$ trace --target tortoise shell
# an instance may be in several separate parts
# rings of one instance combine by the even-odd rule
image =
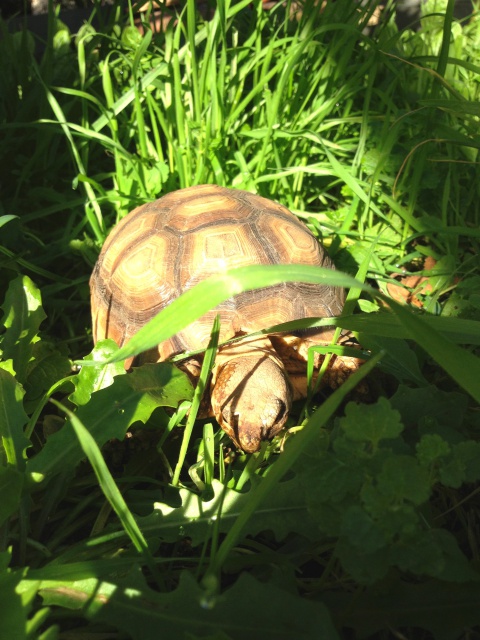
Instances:
[[[120,347],[155,315],[176,298],[203,279],[231,268],[257,264],[302,264],[333,268],[333,264],[323,248],[304,224],[282,205],[249,192],[211,185],[202,185],[175,191],[133,210],[115,227],[106,240],[90,280],[94,341],[111,337]],[[220,312],[221,321],[220,341],[226,340],[240,334],[257,331],[269,326],[305,317],[329,317],[341,314],[344,300],[343,289],[322,285],[302,283],[285,283],[242,293],[223,303],[159,346],[157,359],[163,360],[173,355],[206,347],[215,315]]]

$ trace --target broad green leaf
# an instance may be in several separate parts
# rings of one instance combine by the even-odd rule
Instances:
[[[200,587],[188,572],[181,573],[179,585],[172,593],[158,593],[147,587],[143,577],[137,572],[126,576],[124,580],[114,583],[92,579],[76,583],[43,582],[39,591],[46,605],[84,611],[88,619],[110,625],[126,634],[133,640],[175,640],[184,637],[210,637],[221,632],[233,640],[271,640],[286,639],[311,640],[316,637],[325,640],[338,640],[337,632],[331,622],[327,609],[318,602],[313,603],[267,582],[261,582],[246,573],[241,575],[234,584],[217,596]],[[248,616],[239,613],[248,611]]]
[[[344,567],[355,580],[362,584],[371,584],[384,576],[391,566],[413,575],[435,577],[451,582],[480,581],[480,574],[473,569],[459,548],[455,537],[447,531],[440,529],[426,529],[418,527],[400,530],[394,538],[389,539],[382,535],[382,520],[376,522],[368,517],[360,508],[354,506],[346,512],[342,529],[343,536],[336,548],[336,552]]]
[[[100,367],[82,367],[79,373],[71,378],[72,381],[75,386],[75,391],[68,397],[72,402],[78,406],[86,404],[90,399],[92,393],[112,385],[115,376],[125,374],[125,370],[123,364],[119,362],[113,364]],[[107,339],[97,343],[91,353],[85,357],[85,361],[101,362],[108,358],[118,350],[118,345],[112,340]]]
[[[342,520],[340,535],[348,539],[352,547],[357,548],[357,553],[366,555],[374,553],[387,546],[388,540],[386,533],[370,515],[363,509],[359,505],[353,504],[345,510],[344,516]]]
[[[423,529],[423,520],[420,516],[420,512],[413,500],[409,499],[411,495],[405,496],[401,480],[392,487],[387,476],[384,487],[380,478],[383,467],[380,472],[376,471],[374,480],[368,474],[368,469],[364,476],[364,481],[360,494],[360,501],[366,511],[371,515],[386,534],[391,544],[395,544],[402,540],[408,547],[408,539],[415,533]],[[391,455],[386,460],[395,460],[401,456]],[[409,460],[416,461],[413,457],[403,456]],[[359,502],[354,495],[352,502]],[[402,466],[408,468],[408,462]],[[433,480],[431,480],[429,486],[433,485]]]
[[[138,557],[133,555],[118,555],[115,557],[108,557],[82,560],[77,562],[72,562],[60,563],[56,557],[51,562],[36,569],[29,569],[27,579],[21,582],[18,587],[19,593],[22,593],[24,589],[28,590],[32,583],[38,583],[46,581],[65,582],[77,582],[90,579],[93,575],[99,578],[107,578],[112,575],[119,576],[131,571],[133,568],[138,566]]]
[[[404,427],[401,421],[400,413],[392,408],[388,400],[381,396],[375,404],[367,405],[362,405],[354,403],[349,403],[345,410],[345,417],[340,419],[339,423],[348,438],[352,440],[364,442],[371,442],[375,451],[381,440],[395,438],[402,432]]]
[[[228,532],[252,498],[252,489],[241,493],[225,486],[216,479],[212,483],[213,498],[205,502],[201,496],[186,489],[179,489],[178,495],[181,501],[181,506],[172,506],[162,503],[155,503],[153,513],[137,519],[145,535],[157,536],[166,541],[174,542],[184,537],[190,538],[194,546],[211,536],[215,527],[220,532]],[[258,507],[249,522],[248,534],[253,535],[262,531],[271,530],[277,540],[283,540],[290,532],[297,532],[309,538],[316,527],[308,513],[302,484],[296,476],[290,480],[278,483],[268,502]],[[130,495],[138,499],[142,495],[134,493]],[[260,483],[266,481],[261,478]]]
[[[480,443],[472,440],[466,440],[452,446],[452,454],[449,460],[443,460],[439,468],[439,476],[441,481],[447,486],[458,488],[465,482],[476,482],[480,476]]]
[[[10,570],[8,566],[10,562],[10,554],[7,552],[0,552],[0,602],[1,636],[6,639],[27,640],[27,618],[30,608],[29,604],[16,592],[16,588],[22,577],[23,572]]]
[[[298,471],[302,481],[308,510],[321,532],[329,536],[344,537],[351,533],[352,538],[347,546],[357,546],[358,531],[366,531],[375,529],[374,544],[378,545],[380,540],[391,541],[398,538],[404,529],[410,531],[418,527],[419,519],[411,505],[405,506],[402,501],[393,502],[390,494],[386,495],[377,479],[383,464],[392,457],[392,452],[380,449],[375,455],[354,457],[353,452],[328,453],[324,456],[319,458],[316,465],[310,465],[303,455],[299,462]],[[360,514],[358,524],[354,522],[355,514]]]
[[[46,316],[41,305],[41,296],[38,289],[28,276],[19,276],[10,282],[2,307],[4,314],[1,322],[5,328],[5,332],[1,338],[0,344],[3,360],[12,359],[15,372],[19,381],[24,382],[26,377],[27,369],[32,353],[33,343],[37,335],[39,327]]]
[[[451,454],[451,447],[446,441],[437,434],[424,434],[416,446],[416,456],[420,464],[425,467],[430,468],[436,464],[440,464],[441,460],[447,457]]]
[[[351,523],[346,513],[348,528],[344,528],[348,536],[342,538],[336,548],[336,553],[346,571],[360,584],[372,584],[385,576],[391,566],[413,575],[433,577],[452,582],[480,581],[480,574],[473,569],[459,548],[456,540],[453,535],[443,529],[420,529],[404,532],[388,545],[379,537],[381,526],[370,520],[370,527],[366,524],[368,520],[365,515],[361,516],[361,510],[353,507]],[[371,542],[378,539],[378,548]]]
[[[312,506],[312,515],[315,515],[317,500],[335,505],[340,503],[349,495],[357,495],[361,488],[364,476],[361,465],[349,466],[347,474],[345,461],[338,455],[329,452],[315,459],[315,464],[308,465],[304,456],[300,459],[302,468],[301,474],[307,505]]]
[[[22,386],[17,381],[12,373],[5,368],[8,363],[0,363],[0,434],[3,451],[0,451],[0,463],[5,461],[21,470],[24,468],[24,452],[30,443],[24,434],[24,427],[28,421],[28,417],[24,410],[23,403],[24,391]]]
[[[466,440],[466,441],[459,443],[453,447],[453,456],[464,466],[465,472],[465,478],[466,482],[476,482],[480,476],[480,442],[471,440]]]
[[[383,337],[366,333],[358,335],[358,340],[364,349],[369,349],[376,353],[381,350],[385,350],[385,355],[380,366],[382,370],[386,371],[396,377],[400,382],[409,381],[421,386],[428,384],[420,369],[417,356],[405,340]]]
[[[442,484],[453,489],[459,489],[465,481],[465,469],[462,461],[453,456],[450,460],[442,465],[439,471],[439,478]]]
[[[414,390],[404,385],[400,385],[395,393],[389,400],[391,406],[401,414],[401,419],[406,429],[419,429],[421,434],[428,433],[437,433],[450,443],[458,442],[463,439],[458,430],[464,420],[468,405],[468,397],[464,394],[458,392],[444,391],[432,385]]]
[[[20,472],[15,468],[10,466],[0,466],[0,496],[2,496],[0,503],[0,527],[13,514],[18,510],[24,481],[24,474]]]
[[[386,576],[390,567],[389,550],[386,546],[372,553],[363,552],[346,540],[341,538],[335,547],[335,554],[347,574],[357,583],[361,585],[369,585],[379,581]]]
[[[137,421],[146,422],[155,408],[161,406],[175,407],[182,400],[191,398],[193,389],[186,375],[173,365],[168,363],[162,363],[142,366],[128,375],[117,376],[110,386],[94,393],[87,404],[79,407],[76,415],[87,428],[100,447],[111,438],[122,439],[130,425]],[[83,454],[77,438],[68,420],[63,428],[48,439],[42,451],[28,462],[27,469],[38,482],[47,476],[56,473],[69,466],[73,467],[82,460]]]
[[[422,504],[428,500],[431,492],[431,481],[428,473],[417,461],[414,457],[403,455],[397,455],[389,457],[385,461],[382,470],[378,477],[378,488],[381,493],[389,498],[392,504],[399,503],[405,500],[410,501],[416,505]]]
[[[390,549],[390,558],[391,564],[396,566],[401,570],[405,572],[410,572],[415,575],[423,576],[438,577],[442,572],[445,566],[445,559],[442,547],[437,542],[435,538],[435,530],[430,529],[418,532]]]
[[[430,571],[424,571],[427,575],[438,578],[450,583],[463,583],[473,581],[480,582],[480,572],[468,560],[460,548],[458,542],[453,533],[445,529],[436,528],[432,528],[423,532],[424,538],[424,552],[426,555],[426,550],[428,546],[437,548],[441,555],[441,562],[439,566]],[[411,554],[408,547],[404,547],[402,555],[407,559],[409,566],[398,565],[404,570],[418,572],[414,566],[422,567],[422,553],[415,564],[413,548]]]
[[[370,638],[387,629],[423,629],[429,631],[436,640],[457,640],[465,635],[465,630],[480,625],[480,610],[478,606],[480,599],[480,585],[477,581],[458,584],[431,579],[419,583],[394,575],[379,589],[377,584],[351,593],[336,591],[328,591],[316,596],[327,604],[339,629],[354,629],[358,638]]]
[[[45,340],[39,340],[32,345],[31,359],[27,368],[26,382],[24,384],[26,394],[25,399],[25,404],[26,410],[29,414],[34,410],[43,394],[61,379],[67,376],[71,371],[71,363],[69,359],[55,348],[53,344]]]
[[[463,318],[461,319],[469,318],[473,320],[480,318],[480,302],[478,294],[476,292],[480,290],[480,276],[476,279],[472,278],[472,284],[476,287],[470,292],[466,286],[466,291],[462,291],[457,287],[456,291],[451,292],[443,307],[442,312],[442,317]]]

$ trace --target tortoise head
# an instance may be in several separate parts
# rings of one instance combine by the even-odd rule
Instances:
[[[272,439],[283,427],[288,417],[292,401],[292,388],[285,369],[279,360],[264,353],[254,356],[245,354],[229,360],[218,368],[211,392],[211,403],[213,412],[220,425],[234,442],[245,452],[250,453],[258,451],[263,441]]]

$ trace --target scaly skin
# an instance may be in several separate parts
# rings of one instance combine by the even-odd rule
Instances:
[[[217,421],[237,446],[247,453],[252,453],[258,451],[263,441],[272,439],[283,427],[290,411],[293,394],[291,384],[282,362],[274,352],[266,353],[262,349],[256,354],[239,356],[227,361],[217,369],[216,378],[211,391],[211,404],[213,413]]]

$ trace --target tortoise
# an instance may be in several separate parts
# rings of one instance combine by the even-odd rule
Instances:
[[[93,334],[94,342],[110,337],[120,346],[127,342],[141,327],[182,293],[209,276],[231,268],[254,264],[303,264],[335,269],[325,250],[305,225],[281,204],[245,191],[211,185],[203,185],[177,190],[133,210],[113,229],[105,242],[90,279]],[[276,334],[251,337],[247,334],[281,323],[307,317],[328,317],[340,315],[344,304],[344,290],[337,287],[297,282],[280,284],[239,294],[223,303],[154,349],[136,359],[135,363],[163,361],[176,355],[205,348],[208,343],[214,318],[218,312],[221,320],[220,343],[239,336],[245,337],[219,348],[212,373],[208,406],[205,414],[212,415],[237,446],[248,453],[257,451],[263,441],[273,438],[285,425],[293,401],[307,395],[306,367],[307,353],[309,346],[330,343],[334,327],[323,327],[288,335]],[[325,375],[326,383],[335,389],[358,364],[356,358],[336,357]],[[194,379],[200,374],[199,356],[184,360],[180,367]],[[320,365],[321,357],[316,354],[315,368]],[[132,365],[132,358],[124,362],[127,369]]]

